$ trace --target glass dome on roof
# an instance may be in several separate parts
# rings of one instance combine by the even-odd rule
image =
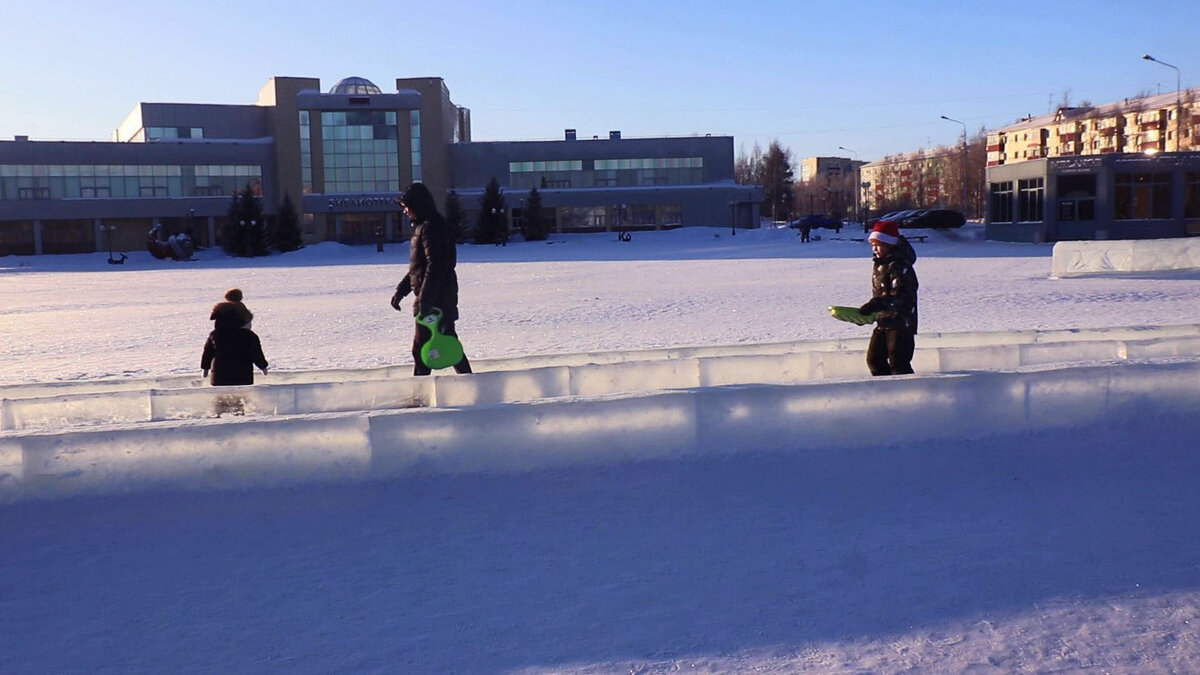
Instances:
[[[333,94],[354,95],[363,95],[380,94],[383,92],[375,84],[365,78],[357,77],[347,77],[337,82],[331,89],[329,93]]]

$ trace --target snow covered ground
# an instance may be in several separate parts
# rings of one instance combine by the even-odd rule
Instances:
[[[461,473],[410,473],[392,479],[272,488],[145,492],[0,505],[0,672],[170,672],[641,673],[678,672],[1194,672],[1200,669],[1200,457],[1195,450],[1200,424],[1190,410],[1129,408],[1101,423],[908,440],[897,415],[849,415],[855,424],[895,426],[885,443],[838,445],[833,438],[749,440],[714,452],[609,463]],[[633,236],[584,235],[499,247],[460,246],[461,334],[472,358],[863,336],[865,329],[828,319],[827,304],[859,304],[869,296],[869,255],[865,243],[829,239],[801,245],[793,232],[695,229]],[[283,256],[242,262],[207,251],[194,263],[165,263],[135,252],[124,266],[107,266],[104,254],[0,259],[0,384],[196,373],[210,307],[229,286],[241,286],[274,369],[358,368],[407,363],[411,320],[387,307],[408,249],[321,245]],[[1200,321],[1200,277],[1188,273],[1051,280],[1049,245],[985,243],[971,227],[917,243],[923,332],[1191,324]],[[920,409],[925,394],[897,404]]]

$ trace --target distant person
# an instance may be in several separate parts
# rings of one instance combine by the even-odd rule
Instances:
[[[200,367],[206,377],[211,373],[211,385],[216,386],[227,386],[248,385],[254,383],[253,367],[257,366],[265,375],[268,371],[268,363],[263,353],[260,340],[234,302],[223,302],[214,307],[212,318],[215,324],[205,343]]]
[[[801,225],[801,242],[806,243],[810,241],[811,225],[807,222],[803,222]]]
[[[377,252],[384,252],[384,243],[385,241],[384,230],[381,225],[377,225],[374,232]]]
[[[407,274],[401,279],[391,300],[391,307],[401,312],[400,302],[410,293],[414,294],[413,316],[428,316],[437,307],[443,314],[438,330],[443,334],[457,337],[454,324],[458,318],[458,283],[455,269],[457,252],[454,234],[437,209],[432,193],[423,183],[417,182],[408,187],[398,201],[413,225],[413,232],[410,242],[410,261]],[[430,375],[431,369],[421,360],[421,347],[433,336],[427,327],[414,322],[415,330],[412,346],[415,376]],[[465,355],[453,368],[458,373],[472,373],[469,361]]]
[[[915,348],[915,337],[918,327],[918,278],[913,268],[917,255],[908,240],[899,233],[898,225],[891,221],[878,221],[868,238],[873,252],[872,298],[858,309],[863,314],[877,314],[876,326],[871,336],[867,353],[867,363],[872,376],[912,374],[911,364]]]

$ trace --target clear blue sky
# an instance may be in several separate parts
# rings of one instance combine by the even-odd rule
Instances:
[[[599,3],[541,0],[498,3],[485,0],[306,2],[286,1],[179,3],[137,0],[110,3],[47,1],[6,3],[0,25],[0,138],[105,140],[137,102],[253,103],[261,86],[273,75],[318,77],[324,90],[343,77],[357,74],[393,92],[395,77],[443,76],[456,103],[472,109],[474,140],[555,139],[572,127],[584,138],[618,129],[627,136],[732,135],[738,148],[777,139],[797,157],[847,155],[838,146],[852,148],[862,160],[956,142],[962,127],[940,119],[941,114],[964,121],[971,132],[1004,126],[1027,114],[1043,114],[1069,90],[1071,101],[1111,102],[1141,91],[1174,91],[1175,71],[1139,58],[1147,52],[1181,69],[1183,87],[1200,86],[1200,56],[1195,35],[1200,22],[1200,0],[1011,3],[756,0],[668,2],[617,0]]]

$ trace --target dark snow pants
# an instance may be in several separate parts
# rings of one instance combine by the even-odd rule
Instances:
[[[867,352],[867,363],[872,376],[913,374],[911,363],[915,348],[915,334],[909,331],[876,327],[871,336]]]

